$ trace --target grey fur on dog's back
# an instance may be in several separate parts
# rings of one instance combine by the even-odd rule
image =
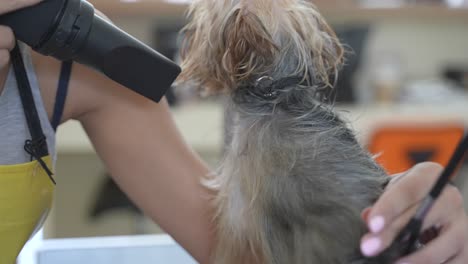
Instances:
[[[380,195],[387,180],[385,173],[357,142],[353,134],[330,107],[316,100],[316,91],[298,87],[285,87],[277,98],[270,100],[247,94],[242,90],[236,90],[232,96],[231,110],[237,114],[234,124],[232,141],[219,174],[241,179],[241,186],[258,183],[241,194],[252,204],[243,213],[250,223],[255,222],[261,228],[258,232],[263,241],[271,258],[264,263],[288,263],[351,263],[351,259],[357,259],[354,263],[365,263],[358,258],[359,243],[366,229],[360,217],[361,211],[372,204]],[[233,191],[237,187],[228,184],[225,191],[230,192],[225,201],[226,210],[232,210],[229,199],[239,199]],[[244,172],[249,175],[237,175]]]

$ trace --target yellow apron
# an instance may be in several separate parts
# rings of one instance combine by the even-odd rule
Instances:
[[[11,52],[11,59],[17,82],[18,89],[30,134],[32,139],[25,140],[24,150],[19,149],[18,151],[25,151],[31,155],[31,162],[21,164],[0,166],[0,264],[14,264],[18,255],[25,244],[42,225],[51,207],[55,186],[55,182],[52,176],[52,162],[47,145],[47,139],[43,133],[26,71],[18,43]],[[0,155],[8,155],[7,152]]]
[[[0,166],[0,264],[14,264],[16,259],[24,245],[37,229],[41,227],[47,215],[51,208],[55,186],[47,174],[38,161],[33,161],[28,163],[15,165]],[[48,167],[52,168],[50,156],[42,158]]]

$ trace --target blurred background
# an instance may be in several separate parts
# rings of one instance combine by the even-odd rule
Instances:
[[[333,27],[348,49],[346,65],[342,72],[335,92],[336,108],[350,123],[362,144],[375,154],[380,154],[378,161],[391,173],[402,171],[418,162],[430,160],[445,163],[468,125],[468,0],[315,0],[315,4]],[[79,124],[70,121],[59,129],[58,141],[59,153],[57,172],[58,189],[54,208],[45,227],[44,236],[48,238],[66,238],[164,233],[157,226],[140,213],[112,182],[102,163],[96,155]],[[92,0],[91,2],[121,28],[173,60],[178,61],[179,31],[185,22],[184,16],[189,0]],[[173,88],[168,96],[177,123],[187,141],[211,166],[216,166],[221,154],[225,135],[225,116],[222,98],[200,98],[193,90]],[[464,189],[464,177],[468,177],[465,166],[458,172],[457,183]]]

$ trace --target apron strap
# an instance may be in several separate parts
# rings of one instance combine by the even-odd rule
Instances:
[[[57,90],[55,103],[53,115],[51,124],[55,132],[56,131],[61,121],[63,114],[65,106],[66,99],[68,91],[68,88],[71,76],[73,61],[67,61],[62,63]]]
[[[46,139],[46,137],[43,132],[40,120],[35,103],[30,84],[25,68],[19,45],[17,42],[11,53],[11,59],[17,81],[19,93],[21,100],[26,120],[29,130],[31,136],[31,140],[26,140],[24,148],[26,152],[37,160],[46,172],[54,184],[56,184],[52,176],[53,174],[45,163],[41,158],[49,155]]]

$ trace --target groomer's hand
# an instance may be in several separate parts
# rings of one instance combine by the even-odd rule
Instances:
[[[8,65],[10,60],[9,51],[14,47],[15,39],[13,33],[11,29],[5,26],[0,25],[0,69],[1,69]],[[0,15],[2,15],[15,10],[19,9],[36,4],[43,0],[0,0]]]
[[[385,192],[375,205],[363,211],[363,219],[367,222],[370,233],[365,235],[362,240],[361,249],[362,253],[367,256],[373,256],[377,255],[390,245],[400,231],[409,221],[414,214],[421,201],[429,192],[443,169],[440,165],[433,163],[423,163],[416,166],[406,173],[395,176]],[[454,264],[468,264],[468,219],[464,209],[462,196],[458,189],[453,186],[448,186],[444,191],[429,213],[423,227],[426,241],[423,248],[411,255],[397,261],[397,263],[422,264],[439,264],[443,263]]]

